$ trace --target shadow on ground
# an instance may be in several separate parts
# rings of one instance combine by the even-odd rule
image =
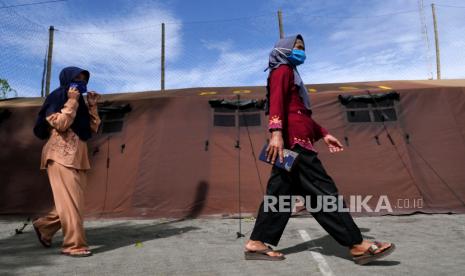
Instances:
[[[174,224],[179,221],[156,223],[149,222],[145,223],[136,223],[129,221],[98,227],[86,227],[86,233],[89,244],[93,250],[94,254],[99,254],[135,244],[157,239],[165,238],[185,233],[200,228],[191,226],[181,227],[175,227]],[[33,229],[29,226],[28,230],[23,234],[11,236],[0,240],[0,274],[7,275],[15,272],[21,268],[38,266],[45,267],[52,264],[55,258],[59,257],[61,242],[61,235],[54,240],[52,248],[43,248],[39,243]]]
[[[295,245],[293,246],[278,250],[286,255],[298,253],[305,251],[314,251],[318,252],[323,255],[330,256],[334,256],[348,260],[352,261],[347,248],[340,245],[329,235],[325,235],[325,236]],[[374,266],[378,265],[381,266],[392,266],[401,264],[399,261],[390,261],[378,260],[380,261],[375,261],[367,265]],[[364,233],[369,232],[369,228],[360,228],[361,232]],[[364,238],[372,240],[374,239],[374,237],[364,234]]]

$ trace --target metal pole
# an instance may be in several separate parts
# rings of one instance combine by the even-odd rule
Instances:
[[[166,24],[162,23],[161,28],[161,91],[164,92],[165,88],[165,25]]]
[[[43,69],[41,81],[41,97],[43,98],[45,95],[45,80],[47,69],[47,55],[48,57],[47,51],[44,56],[43,65]]]
[[[435,44],[436,52],[436,56],[437,74],[437,79],[441,79],[440,58],[439,40],[438,35],[437,20],[436,16],[435,3],[431,4],[432,8],[433,21],[434,25]]]
[[[241,121],[240,108],[239,110],[240,104],[240,94],[237,94],[236,114],[237,118],[237,134],[236,147],[238,150],[238,200],[239,222],[239,229],[236,235],[237,239],[245,236],[242,232],[242,227],[241,220],[242,222],[241,199],[241,156],[240,125]]]
[[[54,27],[52,26],[50,26],[49,31],[49,43],[47,59],[47,66],[46,79],[45,90],[45,94],[47,97],[50,93],[50,85],[52,66],[52,59],[54,36]]]
[[[278,10],[278,18],[279,30],[280,38],[284,38],[283,24],[282,19],[282,11],[280,10]]]

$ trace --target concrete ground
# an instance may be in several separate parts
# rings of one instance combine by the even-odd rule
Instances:
[[[322,230],[313,218],[292,218],[278,248],[287,255],[287,260],[280,262],[245,261],[243,257],[243,245],[246,238],[237,239],[238,219],[199,219],[180,221],[158,220],[120,220],[90,221],[86,222],[87,235],[95,255],[89,258],[72,258],[60,255],[61,233],[56,237],[52,249],[41,248],[32,229],[29,225],[23,234],[13,236],[14,230],[23,222],[18,219],[0,219],[0,275],[213,275],[388,275],[465,275],[465,215],[414,215],[412,216],[357,218],[356,222],[360,226],[365,237],[371,239],[375,238],[396,243],[397,249],[391,256],[367,266],[356,266],[350,259],[346,248],[340,246]],[[247,238],[255,222],[251,219],[243,219],[242,224],[244,232]]]

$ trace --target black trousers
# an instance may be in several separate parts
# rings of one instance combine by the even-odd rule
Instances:
[[[332,178],[328,175],[323,166],[316,153],[296,145],[294,150],[300,153],[291,173],[281,169],[273,167],[267,187],[267,196],[285,196],[298,195],[306,198],[310,198],[312,203],[316,202],[316,197],[321,196],[338,197],[338,190]],[[360,230],[353,220],[349,212],[341,212],[339,211],[325,212],[321,210],[312,212],[312,215],[317,221],[339,244],[349,247],[361,243],[363,239]],[[250,240],[256,240],[276,246],[280,239],[291,215],[293,211],[285,212],[273,212],[270,207],[266,213],[264,210],[264,202],[262,201]],[[317,207],[312,204],[312,208]]]

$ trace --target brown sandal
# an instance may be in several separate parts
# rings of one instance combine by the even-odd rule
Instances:
[[[43,240],[42,236],[38,228],[33,224],[32,224],[39,241],[44,247],[49,248],[51,247],[51,242],[46,242],[48,241]]]
[[[356,264],[363,265],[373,261],[384,257],[389,255],[395,250],[395,246],[393,243],[388,247],[379,252],[377,252],[381,247],[381,243],[377,241],[376,241],[362,254],[353,256],[353,259]]]
[[[270,247],[268,245],[268,248],[263,250],[251,251],[246,251],[244,252],[245,258],[245,260],[260,260],[277,261],[281,261],[285,259],[284,255],[278,256],[271,256],[266,253],[273,252],[275,251]]]
[[[88,257],[93,255],[93,253],[89,250],[81,250],[83,251],[78,251],[73,253],[69,252],[61,252],[61,254],[71,257]]]

